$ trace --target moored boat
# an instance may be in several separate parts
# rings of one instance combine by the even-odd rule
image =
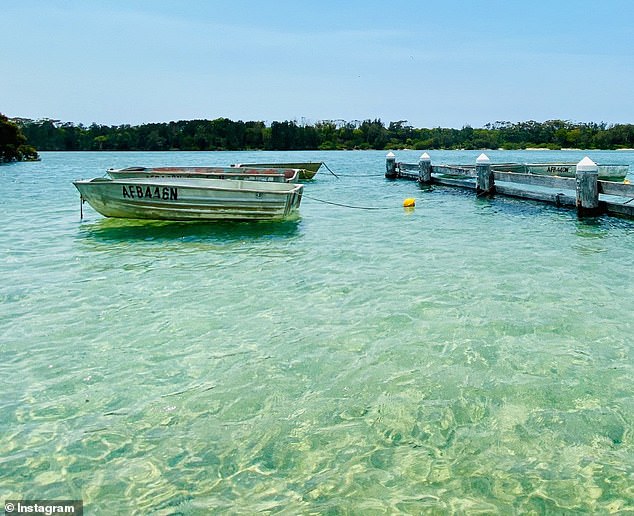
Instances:
[[[528,173],[542,175],[553,175],[565,177],[575,177],[576,173],[576,167],[577,163],[546,163],[542,164],[530,163],[525,164]],[[622,181],[626,176],[629,170],[629,165],[611,164],[597,164],[598,168],[598,178],[604,180],[618,180]]]
[[[80,193],[83,200],[87,201],[96,211],[107,217],[168,220],[281,220],[291,217],[298,209],[302,199],[303,185],[294,183],[250,181],[240,179],[176,178],[172,177],[144,178],[138,177],[123,179],[97,178],[72,182]]]
[[[300,169],[299,179],[306,180],[313,179],[323,164],[323,162],[290,162],[286,163],[242,163],[233,165],[233,167],[248,168],[259,168],[280,167],[285,168]]]
[[[236,179],[258,181],[289,182],[294,182],[298,180],[300,173],[300,169],[286,168],[242,168],[238,171],[235,167],[129,167],[120,169],[108,169],[106,174],[115,179],[121,179],[138,177],[151,178],[163,177],[180,178]]]
[[[577,163],[561,162],[557,163],[532,163],[514,164],[510,163],[504,164],[493,164],[492,167],[495,170],[531,174],[567,177],[575,177]],[[629,171],[629,165],[617,164],[598,164],[598,177],[602,180],[621,181],[625,178]]]

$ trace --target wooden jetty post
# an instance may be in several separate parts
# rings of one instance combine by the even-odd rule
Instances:
[[[576,165],[576,204],[578,217],[595,216],[601,213],[599,202],[598,181],[598,165],[586,156]]]
[[[476,160],[476,192],[477,196],[492,196],[495,192],[495,185],[494,174],[492,169],[490,159],[483,152]]]
[[[428,153],[425,152],[420,156],[418,164],[419,168],[419,176],[418,181],[422,184],[428,184],[432,182],[431,173],[431,159]]]
[[[390,151],[386,156],[386,170],[385,177],[391,179],[397,178],[396,161],[396,156]]]

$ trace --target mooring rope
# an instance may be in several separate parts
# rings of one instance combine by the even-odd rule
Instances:
[[[339,179],[339,176],[332,171],[325,162],[322,162],[322,165],[334,176],[338,179]]]
[[[303,197],[308,199],[326,204],[332,205],[354,209],[373,210],[385,210],[396,209],[398,208],[393,206],[385,207],[377,207],[359,206],[355,206],[347,204],[339,203],[328,201],[303,194]],[[403,207],[398,207],[401,209]]]
[[[355,178],[364,177],[382,177],[386,174],[382,173],[377,173],[379,174],[341,174],[337,177],[351,177]]]
[[[375,177],[384,176],[384,173],[374,174],[337,174],[332,171],[325,162],[322,162],[322,164],[332,175],[338,179],[342,177]]]

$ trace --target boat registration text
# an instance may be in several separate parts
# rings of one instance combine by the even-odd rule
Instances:
[[[552,174],[569,173],[569,171],[570,167],[564,166],[549,166],[547,169],[547,174]]]
[[[178,200],[178,189],[175,187],[165,187],[159,188],[158,186],[152,187],[148,186],[144,187],[139,185],[122,185],[122,194],[124,198],[133,198],[142,199],[146,198],[151,199],[174,200]]]

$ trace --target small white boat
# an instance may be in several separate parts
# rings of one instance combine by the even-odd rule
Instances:
[[[233,167],[242,168],[257,168],[280,167],[286,167],[296,169],[300,169],[300,173],[299,178],[303,180],[312,180],[322,165],[326,165],[322,162],[293,162],[291,163],[251,163],[241,164],[241,163],[232,165]]]
[[[576,177],[576,163],[560,162],[552,163],[509,163],[493,164],[492,168],[499,171],[523,173],[528,174],[569,177]],[[602,180],[621,181],[625,178],[629,171],[629,165],[617,164],[598,164],[598,178]]]
[[[168,220],[281,220],[291,217],[299,209],[304,185],[284,182],[267,182],[225,179],[174,178],[169,177],[151,178],[136,178],[123,179],[98,178],[87,180],[80,180],[72,182],[81,194],[82,202],[86,201],[98,212],[107,217]]]
[[[258,181],[287,182],[297,182],[301,170],[290,168],[249,168],[237,169],[233,167],[129,167],[120,169],[108,169],[107,174],[114,179],[137,178],[155,178],[159,177],[225,179],[236,179]]]
[[[531,163],[525,163],[527,173],[541,175],[552,175],[564,177],[575,177],[576,173],[576,167],[577,163],[545,163],[541,164]],[[598,178],[602,180],[618,180],[622,181],[626,176],[629,170],[629,165],[609,164],[598,164]]]

